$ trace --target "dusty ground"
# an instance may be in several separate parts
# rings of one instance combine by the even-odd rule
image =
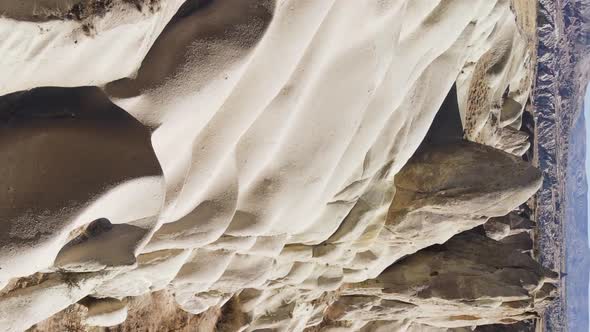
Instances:
[[[83,305],[75,304],[47,320],[36,325],[29,329],[28,332],[56,331],[81,332],[131,332],[141,331],[145,332],[168,331],[184,332],[207,331],[231,331],[225,327],[232,324],[231,314],[226,311],[222,320],[220,308],[211,309],[200,315],[194,315],[181,310],[174,302],[172,295],[165,291],[161,291],[134,298],[128,301],[129,308],[127,320],[123,324],[110,328],[87,327],[83,321],[87,310]],[[227,307],[231,309],[231,302]]]

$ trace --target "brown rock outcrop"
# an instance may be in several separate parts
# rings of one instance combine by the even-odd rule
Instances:
[[[502,217],[490,218],[484,225],[485,232],[487,236],[495,240],[499,241],[507,237],[523,233],[529,233],[534,227],[534,222],[515,213],[512,212],[507,215]]]
[[[496,217],[505,215],[532,196],[541,184],[541,175],[539,171],[515,156],[487,146],[464,141],[447,144],[423,146],[395,177],[396,193],[389,211],[388,219],[379,236],[382,244],[386,244],[396,249],[398,259],[433,244],[443,243],[454,235],[483,224],[491,217]]]
[[[360,320],[366,322],[365,331],[378,331],[377,324],[370,321],[391,321],[421,324],[441,328],[455,328],[494,324],[507,324],[537,317],[537,312],[546,304],[555,288],[552,284],[557,275],[553,272],[542,267],[529,256],[505,246],[499,242],[472,232],[468,232],[456,236],[443,245],[435,246],[423,250],[389,267],[379,277],[360,283],[348,285],[342,291],[341,296],[333,305],[332,312],[337,312],[332,320],[339,321],[343,320],[354,322],[357,327]]]

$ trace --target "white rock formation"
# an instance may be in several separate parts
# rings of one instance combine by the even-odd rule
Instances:
[[[73,275],[52,274],[45,280],[37,284],[27,286],[23,288],[17,288],[3,294],[0,298],[0,327],[2,331],[22,331],[28,328],[35,323],[53,315],[82,299],[96,287],[106,280],[108,280],[113,275],[102,273]]]
[[[183,1],[138,1],[139,11],[128,1],[114,0],[96,10],[101,1],[57,0],[62,7],[38,0],[42,13],[32,13],[29,5],[0,0],[4,16],[0,18],[0,95],[0,114],[2,126],[0,181],[7,190],[0,191],[0,201],[8,203],[0,212],[0,281],[8,285],[0,296],[0,331],[21,331],[90,294],[94,298],[125,298],[166,288],[175,294],[176,303],[187,312],[200,313],[238,297],[245,315],[244,330],[270,328],[295,332],[320,323],[337,289],[375,277],[395,261],[485,222],[489,217],[504,215],[533,195],[539,184],[540,174],[514,156],[470,142],[442,146],[413,157],[455,81],[468,139],[520,153],[522,141],[502,141],[496,121],[517,130],[522,108],[498,104],[508,84],[512,100],[522,106],[527,94],[527,49],[507,0],[375,0],[359,1],[245,0]],[[19,289],[11,287],[20,279],[37,272],[47,273],[48,281]],[[78,289],[53,280],[62,274],[85,280]],[[121,310],[105,321],[92,313],[88,320],[99,325],[118,322],[123,316]],[[476,84],[484,84],[486,93],[478,94]],[[67,89],[43,87],[99,86]],[[101,229],[91,222],[106,219]],[[14,321],[14,312],[28,312]]]
[[[0,12],[2,16],[0,26],[0,54],[0,71],[3,75],[0,79],[0,95],[42,86],[59,86],[70,87],[94,85],[102,85],[117,79],[134,75],[144,58],[163,29],[182,4],[182,0],[157,1],[157,10],[151,10],[147,7],[140,11],[136,10],[133,1],[117,0],[112,1],[54,0],[40,0],[22,1],[0,0]],[[149,0],[140,0],[134,2],[149,4]]]
[[[518,131],[522,124],[522,115],[526,102],[530,95],[534,76],[534,62],[525,38],[519,31],[520,26],[515,25],[512,16],[506,13],[507,7],[497,6],[491,14],[498,20],[494,25],[493,32],[483,30],[481,37],[485,46],[481,46],[472,51],[466,65],[461,71],[457,79],[457,83],[460,109],[465,132],[465,138],[472,141],[493,146],[519,156],[523,155],[530,147],[527,134]]]
[[[123,323],[127,317],[127,307],[125,303],[116,299],[110,298],[104,298],[106,299],[91,300],[87,303],[88,311],[85,323],[91,326],[100,326],[105,327],[114,326]]]

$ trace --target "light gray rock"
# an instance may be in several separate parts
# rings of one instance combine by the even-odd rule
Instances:
[[[377,278],[363,282],[347,285],[342,291],[341,296],[332,306],[337,308],[334,320],[359,321],[403,321],[443,328],[452,328],[476,326],[490,324],[507,324],[537,317],[536,313],[544,307],[556,288],[552,285],[557,275],[553,272],[544,268],[530,257],[499,242],[473,232],[468,232],[456,236],[443,245],[434,246],[423,250],[389,267]]]
[[[123,323],[127,317],[127,305],[123,301],[113,298],[96,299],[92,298],[87,300],[84,304],[88,309],[87,316],[85,320],[85,324],[92,326],[101,326],[105,327],[114,326]]]
[[[455,235],[483,224],[491,217],[504,216],[524,202],[538,190],[542,181],[541,174],[539,170],[515,156],[488,146],[464,141],[460,141],[452,144],[424,146],[414,155],[408,163],[395,177],[396,193],[383,229],[380,234],[380,245],[388,245],[392,251],[397,251],[396,260],[431,245],[443,243]]]
[[[498,241],[508,236],[514,235],[525,232],[528,233],[534,228],[534,222],[515,213],[512,212],[505,216],[493,218],[491,218],[483,225],[487,236]]]

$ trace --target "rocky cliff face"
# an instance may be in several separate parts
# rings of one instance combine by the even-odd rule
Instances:
[[[468,232],[454,237],[443,245],[430,247],[387,268],[378,278],[361,283],[348,285],[331,309],[332,317],[337,324],[346,319],[350,325],[366,324],[360,330],[372,331],[379,330],[396,330],[403,326],[436,326],[450,328],[484,325],[496,323],[509,324],[536,318],[535,307],[540,307],[552,294],[555,288],[549,281],[557,275],[541,267],[528,255],[515,251],[499,242],[473,232]]]
[[[530,145],[529,135],[521,129],[535,67],[527,14],[536,12],[523,2],[498,0],[408,1],[193,0],[183,1],[72,0],[35,2],[36,6],[0,0],[0,37],[0,70],[9,75],[0,76],[0,158],[0,180],[6,190],[0,190],[0,330],[8,331],[64,329],[63,320],[78,329],[144,330],[301,331],[463,331],[501,325],[529,326],[553,295],[556,274],[531,259],[527,216],[518,209],[542,186],[542,173],[525,159]]]

